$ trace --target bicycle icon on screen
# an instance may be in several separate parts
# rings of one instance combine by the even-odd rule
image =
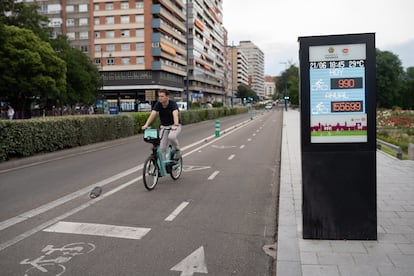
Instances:
[[[319,80],[315,82],[316,83],[311,86],[311,90],[318,91],[325,91],[329,89],[327,83],[326,85],[322,79],[319,79]]]
[[[39,274],[39,271],[43,273],[40,275],[52,275],[59,276],[65,273],[66,268],[63,264],[68,262],[75,256],[80,255],[87,254],[95,250],[96,246],[91,243],[78,242],[74,243],[67,244],[62,247],[55,247],[52,245],[48,245],[41,250],[45,254],[41,256],[32,260],[28,259],[24,259],[20,264],[31,265],[31,267],[25,271],[24,276]]]
[[[312,114],[315,115],[321,114],[325,114],[329,113],[329,111],[327,107],[325,106],[323,102],[318,102],[320,103],[316,104],[314,108],[312,108]]]

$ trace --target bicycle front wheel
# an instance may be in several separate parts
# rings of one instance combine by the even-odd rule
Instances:
[[[172,166],[170,174],[173,180],[177,180],[180,176],[182,172],[183,167],[183,160],[181,156],[178,160],[176,160]]]
[[[149,156],[151,157],[148,157],[144,164],[143,171],[143,181],[144,185],[147,190],[153,190],[157,184],[159,176],[159,172],[158,168],[157,161],[153,156]]]

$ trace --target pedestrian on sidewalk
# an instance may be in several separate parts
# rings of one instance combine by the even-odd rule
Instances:
[[[14,116],[15,112],[13,108],[11,108],[13,107],[9,105],[8,107],[8,111],[7,112],[9,120],[12,120]]]

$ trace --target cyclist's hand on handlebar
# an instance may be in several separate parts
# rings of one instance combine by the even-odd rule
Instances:
[[[144,125],[140,128],[143,130],[147,129],[149,127],[146,125]]]

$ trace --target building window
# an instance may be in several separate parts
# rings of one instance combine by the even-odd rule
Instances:
[[[107,65],[114,65],[115,64],[114,59],[115,58],[109,57],[111,58],[107,58]]]
[[[107,44],[106,47],[106,51],[109,52],[116,50],[115,49],[115,45],[113,44]]]
[[[60,18],[54,18],[50,20],[49,23],[49,27],[60,27],[62,24],[62,19]]]
[[[128,43],[124,43],[126,44],[121,44],[121,50],[124,51],[129,51],[130,49],[130,44]]]
[[[128,30],[122,30],[121,33],[121,37],[129,37],[130,35],[130,31]]]
[[[99,58],[95,58],[95,65],[100,65],[101,63],[101,59]]]
[[[66,8],[66,12],[74,12],[74,5],[67,5]]]
[[[144,21],[144,15],[136,15],[135,18],[135,22],[138,23],[143,23]]]
[[[129,9],[129,3],[127,2],[121,2],[121,9]]]
[[[101,51],[101,45],[96,45],[94,46],[95,52],[97,52]]]
[[[88,18],[80,18],[79,21],[79,26],[85,26],[89,25],[88,20]]]
[[[130,64],[130,57],[122,57],[122,64],[127,65],[125,64]]]
[[[66,35],[69,41],[70,40],[74,40],[75,38],[75,33],[73,32],[67,32]]]
[[[135,8],[144,8],[144,4],[142,0],[136,0],[135,4]]]
[[[94,9],[95,11],[99,11],[100,7],[99,9],[99,4],[94,4]]]
[[[80,32],[79,34],[79,38],[82,39],[88,39],[89,37],[89,32],[87,31],[85,32]]]
[[[112,3],[106,3],[105,6],[105,10],[113,10],[114,8],[114,4]]]
[[[141,57],[136,57],[136,64],[144,64],[144,57],[143,57],[139,56]]]
[[[47,10],[48,14],[53,14],[60,13],[60,12],[62,9],[60,4],[50,4],[47,6]]]
[[[98,31],[94,33],[95,37],[96,38],[100,38],[100,32]]]
[[[144,43],[136,43],[136,51],[144,51]]]
[[[94,25],[100,25],[100,18],[98,17],[94,17]]]
[[[81,51],[85,53],[88,53],[89,51],[89,46],[85,45],[81,45]]]
[[[121,23],[126,24],[124,23],[129,23],[130,21],[130,16],[128,15],[124,15],[126,16],[121,16]]]
[[[142,29],[137,29],[136,32],[136,37],[144,37],[144,30]]]
[[[66,20],[66,26],[75,26],[75,19],[71,18],[70,18]]]
[[[105,18],[105,23],[108,24],[114,24],[114,17],[112,16],[108,16],[106,17]]]
[[[88,4],[80,4],[79,7],[79,12],[87,12],[88,10]]]
[[[105,38],[114,38],[114,31],[106,31]]]

